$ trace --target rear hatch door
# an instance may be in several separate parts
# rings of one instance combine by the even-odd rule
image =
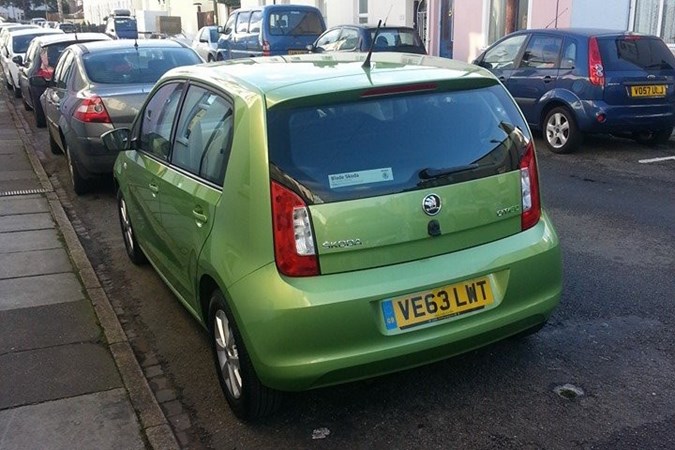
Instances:
[[[611,105],[661,105],[675,102],[675,58],[662,40],[657,37],[627,34],[609,37],[597,37],[606,78],[604,94],[604,100]]]
[[[521,185],[518,167],[521,154],[530,141],[527,127],[512,99],[500,84],[485,88],[456,91],[444,91],[413,95],[390,95],[354,103],[313,106],[270,113],[269,128],[272,178],[288,186],[306,199],[309,207],[321,272],[325,274],[370,268],[426,258],[491,242],[521,232]]]

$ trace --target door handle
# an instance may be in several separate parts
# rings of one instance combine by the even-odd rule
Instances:
[[[547,75],[543,79],[544,83],[551,83],[549,82],[553,81],[553,78],[552,77]]]
[[[149,183],[149,190],[152,192],[152,196],[155,197],[159,193],[159,189],[158,185],[153,182]]]
[[[192,212],[193,216],[196,220],[198,228],[199,227],[200,227],[205,223],[207,222],[207,217],[203,212],[200,207],[195,207]]]
[[[501,76],[498,78],[500,82],[504,83],[506,80],[507,79],[503,76]]]

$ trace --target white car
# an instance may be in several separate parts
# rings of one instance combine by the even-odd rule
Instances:
[[[36,28],[16,30],[16,32],[10,28],[4,42],[5,46],[2,52],[2,64],[5,78],[9,88],[13,89],[15,97],[21,97],[21,92],[19,83],[18,66],[22,64],[27,48],[34,37],[49,34],[63,34],[63,30],[57,29]]]
[[[192,43],[192,48],[206,61],[210,62],[216,60],[216,53],[218,45],[218,39],[221,37],[217,26],[205,26],[200,29],[197,34]]]

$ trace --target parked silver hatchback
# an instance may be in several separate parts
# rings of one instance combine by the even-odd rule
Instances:
[[[56,154],[65,153],[68,160],[73,189],[79,195],[88,191],[92,180],[101,175],[110,174],[117,155],[105,150],[100,139],[100,135],[115,128],[129,126],[141,105],[157,80],[169,69],[203,62],[200,56],[187,45],[171,40],[117,40],[75,44],[65,49],[55,68],[53,80],[44,82],[47,88],[41,97],[41,101],[47,121],[51,151]]]

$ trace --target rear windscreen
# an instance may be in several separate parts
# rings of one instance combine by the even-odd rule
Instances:
[[[195,52],[187,48],[141,48],[137,49],[131,48],[84,54],[83,59],[85,70],[89,79],[94,83],[109,84],[154,83],[167,71],[175,67],[197,64],[201,61]]]
[[[420,38],[416,31],[408,29],[393,29],[381,29],[375,41],[374,50],[377,51],[400,51],[407,52],[424,53],[424,47]],[[371,40],[375,34],[375,29],[371,33]]]
[[[269,35],[289,35],[293,36],[306,35],[320,35],[324,30],[322,19],[318,13],[313,11],[295,10],[283,9],[285,10],[273,11],[269,14],[268,29]]]
[[[480,89],[399,96],[389,96],[349,103],[320,105],[295,109],[273,108],[268,112],[268,137],[272,177],[294,187],[312,202],[319,203],[370,197],[455,183],[516,170],[525,144],[530,139],[528,130],[517,108],[501,86]]]
[[[599,38],[598,40],[604,68],[608,71],[635,70],[673,70],[675,67],[675,58],[666,45],[661,39],[651,37],[633,36],[623,36],[618,38]]]
[[[120,31],[136,31],[137,27],[136,20],[132,18],[114,18],[115,26],[115,30],[119,32]]]

